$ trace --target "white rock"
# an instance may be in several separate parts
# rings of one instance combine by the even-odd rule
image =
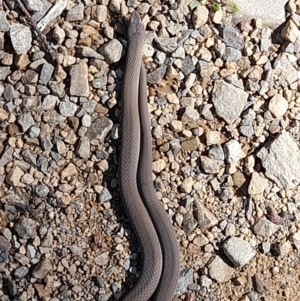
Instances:
[[[286,99],[282,96],[279,94],[275,94],[277,95],[273,96],[269,103],[269,109],[274,116],[278,118],[283,116],[286,112],[288,109],[288,103]]]

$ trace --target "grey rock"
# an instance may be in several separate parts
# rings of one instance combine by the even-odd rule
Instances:
[[[39,80],[39,84],[43,85],[47,85],[50,80],[52,76],[53,70],[54,72],[54,67],[50,64],[46,62],[46,63],[43,64],[41,71]]]
[[[224,252],[228,258],[233,264],[234,266],[238,267],[242,267],[248,263],[255,255],[256,253],[250,245],[249,243],[240,238],[236,237],[231,237],[223,244],[223,248]]]
[[[10,27],[8,22],[6,18],[6,14],[5,11],[1,10],[0,13],[0,32],[4,32],[9,31],[9,29]]]
[[[104,57],[99,53],[90,47],[89,47],[86,46],[81,49],[81,54],[83,57],[99,59],[104,60]]]
[[[8,258],[8,253],[11,246],[9,242],[2,236],[0,236],[0,263],[1,263],[5,262]]]
[[[46,111],[47,110],[49,110],[54,109],[55,105],[59,102],[59,98],[56,96],[52,95],[48,95],[44,97],[42,104],[42,109]]]
[[[36,158],[32,153],[30,150],[31,149],[26,149],[21,153],[24,160],[26,162],[35,166],[36,166],[37,162]]]
[[[97,6],[93,8],[92,13],[92,18],[96,21],[100,23],[104,22],[106,20],[107,14],[107,6],[105,5],[97,5]]]
[[[76,154],[80,157],[86,159],[88,159],[90,156],[90,139],[88,137],[84,136],[79,141],[76,150]]]
[[[75,6],[70,10],[67,13],[66,17],[66,21],[72,22],[75,21],[79,21],[83,20],[84,16],[84,5],[83,3],[79,3],[79,4]]]
[[[12,45],[14,49],[17,54],[27,53],[30,48],[31,48],[32,40],[32,36],[29,27],[19,23],[20,24],[15,24],[11,25],[10,30],[10,37]]]
[[[208,156],[212,159],[219,161],[224,161],[225,157],[223,149],[221,146],[222,145],[217,144],[216,145],[212,145],[208,152]]]
[[[102,74],[101,76],[94,79],[92,83],[93,87],[96,89],[100,89],[104,87],[107,83],[107,76],[106,74]]]
[[[155,41],[156,42],[159,49],[166,53],[171,53],[176,50],[176,49],[178,46],[176,37],[172,38],[159,37],[161,38],[156,38]]]
[[[242,56],[242,54],[240,50],[232,47],[226,47],[225,51],[222,58],[226,61],[229,62],[235,61],[239,60]]]
[[[15,281],[9,277],[8,277],[7,281],[7,285],[10,295],[15,296],[17,295],[18,291],[17,285]]]
[[[106,265],[108,263],[109,259],[109,252],[105,252],[100,255],[96,257],[95,256],[94,262],[96,265],[101,266]]]
[[[220,29],[220,34],[227,46],[241,50],[244,48],[244,39],[242,35],[237,28],[234,27],[228,24],[223,24]]]
[[[7,85],[6,85],[4,89],[3,94],[4,99],[8,101],[12,101],[15,97],[16,96],[16,92],[13,86],[9,84]]]
[[[224,119],[228,124],[232,124],[240,115],[244,108],[248,98],[249,94],[242,90],[236,87],[221,80],[217,80],[214,85],[212,97],[212,100],[216,110],[217,115]]]
[[[65,95],[65,84],[63,82],[53,81],[49,81],[48,87],[49,87],[53,95],[57,96],[61,98]],[[72,80],[71,83],[72,85]],[[71,92],[70,93],[72,96]]]
[[[167,68],[167,66],[165,65],[163,65],[157,68],[153,71],[151,73],[147,74],[147,82],[151,84],[156,84],[161,82],[166,72]]]
[[[41,5],[41,1],[39,0],[25,0],[24,2],[26,6],[26,8],[30,11],[39,11]]]
[[[183,229],[187,235],[191,234],[193,232],[197,225],[197,221],[195,219],[192,214],[188,213],[185,213],[183,217],[183,221],[182,226],[183,224]]]
[[[253,228],[254,233],[257,235],[259,235],[265,238],[268,238],[279,230],[279,226],[266,219],[265,217],[261,217],[256,223]]]
[[[47,196],[49,192],[49,188],[45,185],[38,185],[35,187],[35,191],[37,195],[41,197],[45,197]]]
[[[83,253],[83,249],[80,247],[76,245],[72,245],[71,244],[70,249],[73,254],[73,255],[82,257]]]
[[[51,3],[49,1],[45,0],[41,0],[39,1],[40,3],[38,9],[32,16],[32,19],[36,22],[43,18],[43,17],[48,11],[51,7]],[[40,30],[43,30],[45,28],[41,28],[40,26],[38,26]]]
[[[74,116],[76,111],[77,111],[78,106],[75,104],[69,101],[61,101],[59,105],[59,110],[62,115],[66,117],[70,117]]]
[[[224,152],[226,160],[229,163],[237,163],[238,161],[246,156],[241,147],[240,143],[236,140],[229,140],[224,146]]]
[[[281,53],[283,54],[279,54],[274,63],[274,67],[275,73],[278,77],[280,81],[280,82],[283,86],[287,86],[294,82],[298,80],[298,73],[296,69],[289,60],[286,55],[287,54]]]
[[[29,218],[24,217],[21,219],[15,224],[14,229],[17,232],[18,236],[24,239],[28,239],[33,238],[37,235],[36,226],[36,225],[35,221]]]
[[[198,222],[199,226],[202,230],[208,229],[212,227],[218,223],[218,221],[215,215],[204,206],[199,200],[195,200],[196,211],[195,212],[196,218]]]
[[[10,66],[1,66],[0,69],[0,80],[5,80],[6,78],[11,72]]]
[[[27,132],[30,127],[34,125],[34,120],[30,113],[26,113],[24,114],[20,114],[17,119],[19,125],[21,126],[22,130],[24,133]]]
[[[200,158],[201,166],[205,173],[212,174],[217,174],[219,172],[220,168],[217,161],[215,161],[215,160],[205,156],[201,156]]]
[[[266,144],[256,155],[261,159],[262,164],[266,171],[265,176],[274,181],[281,188],[286,189],[290,189],[294,188],[299,185],[300,181],[299,173],[300,165],[300,151],[298,145],[289,132],[285,131],[280,134],[272,141]]]
[[[180,274],[177,286],[175,293],[176,295],[179,294],[184,294],[188,291],[188,287],[192,282],[193,284],[193,274],[194,272],[192,268],[186,270],[184,270],[180,272]]]
[[[111,120],[104,116],[99,118],[95,121],[92,124],[88,129],[86,133],[86,135],[90,140],[99,139],[102,144],[105,140],[107,135],[112,128],[113,127],[113,123]]]
[[[70,72],[71,81],[70,86],[70,94],[74,96],[77,96],[88,97],[90,92],[89,92],[88,71],[88,67],[86,63],[82,61],[80,63],[71,67]]]
[[[53,266],[49,258],[44,258],[46,259],[43,259],[37,264],[32,273],[32,276],[37,279],[41,279],[45,278],[50,271],[51,271]]]
[[[3,152],[1,157],[0,155],[0,166],[4,167],[7,163],[12,162],[13,155],[14,151],[12,147],[7,147],[9,148],[6,148],[4,152]]]
[[[279,0],[275,2],[271,0],[266,0],[262,2],[261,0],[254,0],[250,1],[244,0],[238,0],[234,2],[239,8],[239,12],[233,15],[233,20],[235,24],[236,24],[244,20],[248,20],[249,21],[256,18],[261,18],[266,25],[274,29],[280,25],[286,20],[285,13],[285,5],[288,0]]]
[[[121,57],[122,57],[123,47],[119,40],[115,39],[113,39],[100,48],[100,52],[104,57],[107,63],[110,64],[116,63],[120,61]]]
[[[155,56],[155,60],[154,60],[156,64],[161,65],[165,62],[166,58],[166,54],[165,53],[161,51],[157,51]]]
[[[181,120],[183,123],[187,123],[193,121],[198,121],[200,117],[199,113],[191,106],[187,106],[182,116]]]
[[[42,243],[40,244],[44,247],[51,247],[53,242],[53,236],[51,231],[51,227],[44,237]],[[40,230],[39,232],[41,232]]]
[[[86,113],[91,114],[93,113],[96,107],[97,103],[95,100],[89,100],[85,102],[84,102],[82,106],[82,108]]]
[[[98,197],[98,201],[101,203],[103,203],[112,199],[112,196],[107,188],[104,188],[101,193],[100,193]]]
[[[228,265],[218,256],[217,255],[214,259],[208,266],[209,271],[208,272],[210,277],[214,279],[219,283],[223,283],[228,281],[232,278],[234,271],[235,270]]]
[[[240,133],[245,136],[250,138],[254,135],[253,120],[252,118],[246,117],[241,122],[239,129]]]
[[[53,144],[51,140],[51,137],[48,135],[47,135],[41,138],[41,146],[43,150],[48,151],[52,149],[53,148]]]
[[[195,70],[195,67],[193,61],[190,56],[187,56],[183,59],[182,64],[181,71],[186,75],[187,75]]]
[[[16,279],[21,279],[25,277],[28,273],[29,271],[27,267],[25,266],[21,266],[23,267],[18,268],[14,271],[14,275]]]

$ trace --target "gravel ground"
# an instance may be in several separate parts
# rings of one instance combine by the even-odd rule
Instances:
[[[0,18],[0,301],[18,300],[95,300],[100,301],[117,300],[133,285],[140,271],[140,250],[134,234],[121,204],[117,180],[118,162],[120,147],[120,100],[126,50],[125,19],[135,8],[141,15],[148,32],[144,50],[144,62],[146,67],[153,142],[153,177],[157,195],[173,222],[181,248],[181,273],[175,300],[300,301],[299,283],[300,223],[300,75],[299,71],[300,57],[300,2],[292,0],[286,5],[286,21],[275,30],[266,27],[261,19],[241,22],[234,27],[230,22],[231,14],[224,9],[215,13],[207,6],[201,5],[191,12],[188,1],[127,0],[73,0],[24,0],[31,16],[43,33],[48,46],[42,42],[14,0],[4,0]]]

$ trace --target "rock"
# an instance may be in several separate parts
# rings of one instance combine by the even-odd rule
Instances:
[[[9,113],[5,110],[2,108],[0,108],[0,122],[2,122],[8,119],[9,117]]]
[[[92,18],[96,21],[100,23],[104,22],[106,20],[107,16],[107,6],[105,5],[97,5],[92,12]]]
[[[180,187],[181,187],[182,192],[186,193],[190,193],[192,190],[194,183],[194,181],[192,177],[187,177],[189,178],[185,178],[182,183]]]
[[[62,179],[74,176],[76,176],[78,173],[76,166],[72,163],[69,163],[66,168],[63,169],[61,173],[61,177],[64,178]]]
[[[209,158],[213,159],[217,161],[224,161],[225,157],[223,150],[221,146],[222,145],[217,144],[215,145],[213,145],[209,150],[208,154]]]
[[[173,120],[170,124],[170,129],[171,127],[172,131],[177,132],[181,132],[182,130],[182,122],[178,120]]]
[[[35,191],[37,195],[41,197],[45,197],[47,196],[49,192],[49,188],[45,185],[38,185],[35,187]]]
[[[104,87],[105,85],[106,87],[107,81],[107,76],[106,74],[102,74],[101,76],[94,79],[92,83],[93,87],[94,88],[96,89],[100,89]]]
[[[287,57],[285,53],[280,53],[277,57],[274,63],[275,76],[276,75],[277,75],[282,85],[285,86],[289,85],[293,83],[298,80],[298,73],[296,69],[292,64]]]
[[[254,226],[253,229],[254,233],[263,237],[264,238],[268,238],[272,235],[276,233],[280,228],[279,226],[271,222],[264,217],[261,217]]]
[[[40,299],[46,299],[50,297],[52,292],[53,291],[49,288],[48,288],[42,284],[34,283],[34,287],[37,292],[38,295]]]
[[[2,236],[0,236],[0,264],[4,262],[8,259],[8,253],[11,246],[9,242]]]
[[[187,235],[191,234],[195,229],[197,226],[197,222],[193,216],[192,214],[188,213],[186,214],[184,214],[182,223],[183,229],[186,234]]]
[[[199,5],[194,11],[192,15],[192,21],[195,28],[196,29],[197,29],[206,24],[208,20],[209,11],[208,10],[204,5]]]
[[[300,32],[297,26],[292,19],[289,19],[286,23],[284,27],[282,28],[281,32],[281,36],[286,40],[292,43],[295,43],[296,41],[300,36]]]
[[[70,117],[74,116],[76,111],[77,111],[77,105],[69,101],[61,101],[59,105],[59,110],[62,115],[66,117]]]
[[[100,255],[96,257],[95,256],[94,263],[99,266],[103,266],[107,264],[109,260],[109,252],[105,252]]]
[[[240,143],[236,140],[230,140],[224,145],[224,149],[225,157],[228,163],[232,163],[233,164],[237,163],[240,159],[244,158],[246,155],[242,150]]]
[[[224,252],[228,258],[233,264],[234,266],[238,267],[242,267],[247,264],[254,257],[256,253],[250,245],[249,243],[240,238],[236,237],[231,237],[223,244],[223,248]]]
[[[84,57],[90,58],[99,59],[103,60],[105,58],[102,55],[93,49],[89,47],[86,46],[81,49],[81,55]]]
[[[152,168],[153,172],[158,173],[160,173],[164,168],[165,170],[166,164],[165,160],[161,159],[159,159],[155,161],[152,164]]]
[[[186,56],[183,60],[182,62],[181,71],[185,74],[183,75],[187,75],[189,74],[195,70],[195,66],[191,57],[190,56]]]
[[[78,256],[80,256],[80,258],[83,254],[83,249],[80,247],[76,245],[72,245],[71,244],[70,249],[73,254],[73,255]]]
[[[70,68],[70,75],[71,79],[70,84],[70,95],[82,97],[88,97],[90,93],[89,89],[88,74],[88,67],[86,63],[82,61],[78,64],[74,65]]]
[[[86,159],[90,158],[90,139],[88,137],[84,136],[79,140],[78,145],[76,149],[76,154],[80,157]]]
[[[14,271],[14,277],[17,279],[21,279],[25,277],[28,273],[29,271],[27,267],[25,266],[18,268]]]
[[[235,270],[228,265],[218,256],[216,256],[212,262],[208,265],[208,272],[210,277],[214,279],[219,283],[223,283],[229,281],[233,275],[234,271]]]
[[[180,274],[177,286],[175,293],[176,295],[179,294],[184,294],[188,291],[188,287],[192,282],[193,284],[193,274],[194,272],[192,268],[189,268],[189,269],[181,271]]]
[[[99,194],[98,199],[99,202],[102,203],[106,202],[112,199],[112,196],[107,188],[103,188],[102,192]]]
[[[113,122],[109,119],[106,117],[101,117],[92,123],[92,124],[88,129],[86,133],[86,135],[90,140],[99,139],[102,144],[105,140],[107,135],[112,128],[113,126]]]
[[[15,24],[11,25],[10,30],[10,37],[12,45],[14,49],[17,54],[27,53],[31,47],[32,41],[32,37],[30,29],[26,26],[22,24],[18,23],[19,24]]]
[[[276,118],[280,118],[281,117],[285,114],[288,109],[288,103],[286,99],[282,96],[279,94],[275,94],[271,99],[269,103],[269,107],[268,107],[271,112]]]
[[[36,226],[37,228],[35,221],[29,218],[24,217],[21,219],[15,224],[14,229],[17,233],[20,238],[25,239],[32,239],[36,237],[37,235]]]
[[[54,29],[53,33],[53,37],[57,42],[58,44],[62,44],[65,38],[65,31],[61,28],[57,24]]]
[[[226,47],[225,51],[222,57],[225,61],[230,62],[236,61],[240,59],[242,56],[242,54],[240,50],[232,47]]]
[[[268,184],[268,180],[265,178],[261,176],[256,172],[253,172],[252,175],[251,181],[250,181],[248,189],[248,193],[251,195],[259,194],[263,193]]]
[[[10,66],[1,66],[0,69],[0,80],[5,80],[6,78],[11,72]]]
[[[266,171],[265,174],[268,178],[276,182],[279,187],[285,189],[292,189],[299,185],[300,181],[299,175],[300,161],[300,151],[298,145],[292,137],[288,132],[285,131],[280,134],[272,141],[268,143],[257,153],[257,157],[261,159],[262,164]]]
[[[200,158],[201,162],[201,166],[205,173],[211,174],[215,174],[219,173],[220,168],[218,162],[213,159],[210,158],[205,156],[201,156]]]
[[[279,0],[275,2],[271,0],[267,0],[263,2],[259,0],[246,1],[244,0],[238,0],[234,2],[239,8],[239,12],[233,15],[233,20],[235,24],[236,24],[244,20],[250,20],[254,19],[259,18],[268,26],[274,29],[281,25],[285,20],[285,5],[288,0]]]
[[[203,230],[209,229],[218,223],[218,221],[214,214],[207,209],[200,201],[196,200],[195,202],[196,210],[195,212],[197,221],[198,221],[199,227]]]
[[[20,180],[24,173],[18,166],[13,166],[12,168],[6,176],[6,182],[10,185],[14,187],[19,186],[20,184]]]
[[[75,21],[79,21],[83,20],[84,16],[84,5],[83,3],[79,3],[79,4],[75,6],[70,10],[67,12],[66,17],[66,21],[72,22]]]
[[[9,31],[10,27],[9,23],[8,23],[6,18],[6,14],[4,10],[1,10],[0,13],[0,32],[5,32]]]
[[[51,95],[47,95],[43,100],[42,107],[42,109],[46,111],[46,110],[50,110],[54,109],[54,108],[59,101],[59,98],[56,96]]]
[[[119,62],[122,56],[123,47],[119,40],[115,39],[112,40],[101,47],[100,52],[104,57],[106,62],[109,64],[111,64]]]
[[[197,150],[197,149],[199,145],[200,144],[199,139],[198,137],[191,137],[191,138],[184,140],[181,144],[181,149],[184,151],[191,152]]]
[[[155,41],[156,42],[159,49],[166,53],[171,53],[176,50],[177,46],[177,39],[176,37],[172,38],[158,37],[160,38],[156,38]]]
[[[199,113],[193,107],[189,106],[188,105],[185,109],[184,113],[183,113],[181,121],[185,124],[186,123],[193,121],[198,121],[200,117]]]
[[[2,154],[0,158],[0,166],[4,167],[7,163],[11,162],[13,158],[14,149],[12,147],[8,147],[8,149],[7,147],[3,153],[2,151]]]
[[[217,115],[221,117],[229,124],[231,124],[239,117],[245,106],[249,95],[245,91],[225,82],[221,80],[217,80],[214,85],[212,97],[212,101],[215,107]]]
[[[24,133],[27,132],[30,127],[34,125],[34,120],[30,113],[24,113],[26,114],[21,114],[19,115],[17,120],[19,125],[21,126],[22,130]]]
[[[37,279],[41,279],[45,278],[52,269],[52,264],[49,258],[46,258],[42,260],[37,264],[32,273],[32,276]]]
[[[115,13],[120,13],[121,11],[121,2],[123,1],[119,0],[111,0],[109,6],[110,11],[114,12]]]
[[[226,44],[228,46],[237,49],[242,50],[244,47],[244,39],[242,35],[237,28],[236,28],[232,26],[227,23],[226,23],[220,26],[220,34],[223,40]]]
[[[151,84],[157,84],[161,82],[165,75],[167,70],[167,66],[165,65],[163,65],[157,68],[153,71],[147,74],[147,82]]]
[[[43,85],[47,85],[50,80],[52,76],[53,70],[54,72],[54,67],[50,64],[46,62],[46,63],[43,64],[42,68],[40,73],[39,84]]]

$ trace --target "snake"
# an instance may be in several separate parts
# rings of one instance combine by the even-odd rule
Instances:
[[[138,11],[133,11],[129,21],[127,55],[123,80],[122,101],[122,125],[121,148],[118,177],[122,202],[139,242],[142,254],[142,266],[140,274],[134,286],[122,297],[122,301],[172,301],[178,282],[180,270],[180,253],[176,233],[172,225],[171,219],[157,197],[152,178],[152,140],[147,99],[147,81],[145,68],[142,61],[143,49],[146,33]]]

